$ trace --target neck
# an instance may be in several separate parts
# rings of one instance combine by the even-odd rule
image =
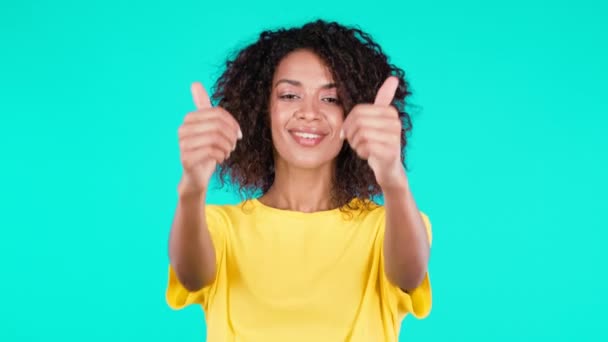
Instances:
[[[334,164],[330,163],[322,166],[316,169],[303,169],[294,167],[278,160],[275,165],[275,178],[271,187],[259,200],[266,205],[280,209],[297,211],[302,212],[314,212],[334,209],[331,199],[331,191],[333,180]]]

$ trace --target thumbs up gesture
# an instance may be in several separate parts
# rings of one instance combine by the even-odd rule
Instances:
[[[194,102],[196,106],[196,110],[186,115],[182,124],[178,130],[180,156],[184,172],[180,186],[180,193],[199,193],[206,191],[210,179],[218,164],[222,163],[236,147],[237,140],[243,137],[237,121],[225,110],[219,107],[212,107],[209,97],[202,84],[194,82],[191,89]]]
[[[405,179],[405,173],[401,163],[401,136],[402,124],[397,109],[390,105],[400,82],[396,77],[389,77],[380,88],[373,104],[360,104],[355,106],[344,121],[341,134],[349,143],[351,147],[361,159],[366,159],[375,176],[377,181],[381,188],[402,184]]]

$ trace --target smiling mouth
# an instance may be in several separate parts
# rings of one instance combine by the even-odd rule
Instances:
[[[309,132],[293,131],[289,131],[290,134],[295,141],[300,145],[306,147],[313,147],[319,144],[326,136],[326,134],[315,133]]]

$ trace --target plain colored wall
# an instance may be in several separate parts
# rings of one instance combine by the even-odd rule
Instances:
[[[197,79],[211,87],[228,53],[252,41],[262,29],[298,24],[320,17],[355,24],[372,34],[396,63],[405,69],[414,91],[414,128],[409,151],[410,177],[419,207],[430,216],[435,231],[431,267],[435,306],[427,320],[405,319],[402,341],[606,341],[607,284],[605,274],[607,225],[606,139],[603,135],[608,124],[607,7],[603,1],[373,1],[364,3],[321,1],[115,1],[3,1],[0,7],[0,235],[0,296],[0,341],[204,341],[205,331],[203,313],[196,306],[174,313],[165,304],[168,234],[176,199],[176,185],[180,175],[176,130],[184,115],[193,108],[188,86]],[[226,204],[239,199],[228,191],[214,190],[208,200]]]

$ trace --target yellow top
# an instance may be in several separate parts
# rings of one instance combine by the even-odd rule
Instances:
[[[254,199],[235,205],[206,205],[207,221],[217,255],[217,274],[214,283],[192,294],[182,286],[170,265],[166,299],[171,308],[179,309],[191,304],[200,304],[205,312],[208,342],[242,341],[289,342],[301,341],[312,342],[333,341],[397,341],[402,320],[409,313],[418,318],[425,318],[431,310],[431,288],[428,273],[420,286],[408,294],[390,283],[384,273],[383,246],[385,207],[375,205],[370,209],[345,214],[338,209],[312,213],[304,213],[271,208]],[[421,212],[431,241],[431,229],[428,217]]]

